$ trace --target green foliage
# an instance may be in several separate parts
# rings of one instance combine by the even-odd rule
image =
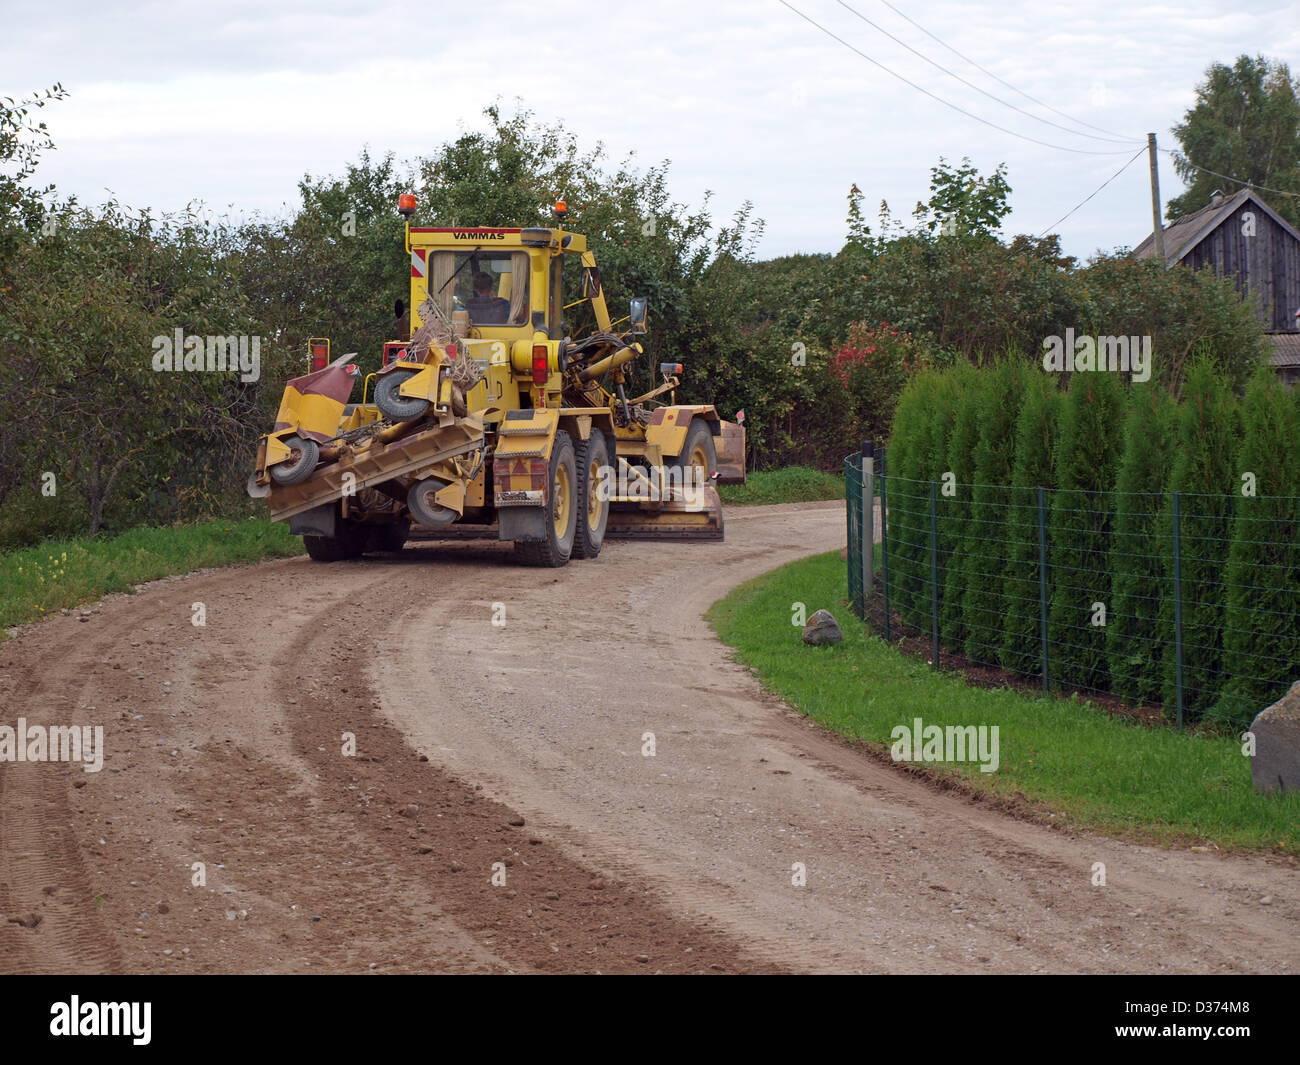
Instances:
[[[883,491],[887,504],[891,606],[909,625],[928,625],[929,607],[929,511],[927,450],[930,439],[930,424],[941,384],[941,375],[933,371],[923,371],[903,390],[898,405],[895,429],[889,441],[886,463],[886,483]]]
[[[1184,705],[1190,719],[1196,719],[1215,702],[1222,672],[1224,595],[1223,582],[1224,562],[1231,536],[1232,494],[1240,483],[1234,475],[1240,435],[1240,415],[1235,395],[1206,356],[1196,356],[1190,365],[1178,413],[1175,442],[1176,453],[1169,490],[1181,494],[1180,540]],[[1168,713],[1176,704],[1175,655],[1165,655],[1164,702]],[[1175,643],[1172,595],[1161,605],[1160,638],[1168,648]],[[1162,517],[1161,553],[1171,567],[1174,556],[1172,513],[1168,508]]]
[[[1175,157],[1175,168],[1187,184],[1185,192],[1166,203],[1167,217],[1172,220],[1194,212],[1208,204],[1215,189],[1234,194],[1241,185],[1195,168],[1199,167],[1255,185],[1290,192],[1292,196],[1270,196],[1270,205],[1294,225],[1300,226],[1300,110],[1300,82],[1292,78],[1287,63],[1243,54],[1230,66],[1220,63],[1211,64],[1197,89],[1195,105],[1185,112],[1184,121],[1173,129],[1184,151]]]
[[[1000,657],[1004,619],[1009,605],[1004,587],[1011,507],[1018,417],[1032,371],[1015,361],[1003,358],[987,373],[985,384],[974,397],[978,434],[974,449],[970,515],[965,538],[959,587],[948,592],[959,599],[965,633],[965,654],[974,661],[997,665]]]
[[[1105,647],[1105,627],[1093,604],[1100,603],[1110,615],[1108,553],[1113,516],[1111,495],[1118,466],[1125,394],[1116,374],[1108,372],[1073,373],[1059,429],[1054,459],[1058,490],[1053,493],[1049,537],[1049,562],[1052,573],[1051,605],[1048,618],[1052,677],[1073,685],[1106,691],[1108,675]]]
[[[944,424],[946,452],[944,469],[935,473],[933,479],[940,480],[949,472],[956,478],[952,496],[943,494],[942,484],[936,494],[936,524],[940,585],[940,630],[942,643],[954,652],[963,650],[967,633],[963,611],[963,593],[965,586],[967,557],[973,546],[969,524],[976,449],[984,400],[993,384],[991,376],[963,363],[946,378],[950,387],[951,424]]]
[[[1158,551],[1159,519],[1174,458],[1173,424],[1176,409],[1170,394],[1156,383],[1134,384],[1123,432],[1123,447],[1116,482],[1116,508],[1110,558],[1112,581],[1106,640],[1112,691],[1134,705],[1150,703],[1160,699],[1163,656],[1168,649],[1158,631],[1160,605],[1170,594],[1167,569]]]
[[[1029,374],[1021,406],[1016,418],[1010,499],[1012,504],[1007,523],[1006,561],[1003,593],[1007,604],[1002,636],[1001,663],[1007,669],[1028,675],[1040,669],[1040,525],[1038,488],[1050,490],[1057,484],[1053,453],[1064,400],[1053,379],[1040,374]],[[1042,515],[1045,532],[1047,514]]]
[[[992,238],[1001,227],[1001,221],[1011,210],[1008,200],[1011,189],[1006,180],[1006,163],[1000,164],[988,178],[981,176],[968,158],[964,158],[961,165],[953,168],[941,156],[938,165],[931,169],[931,196],[926,204],[917,204],[914,215],[921,227],[929,233],[947,236],[971,235]]]
[[[1226,587],[1222,694],[1209,714],[1234,730],[1246,727],[1259,711],[1282,696],[1295,680],[1295,663],[1300,660],[1300,494],[1300,393],[1288,393],[1266,369],[1252,379],[1242,407],[1243,431],[1234,477],[1253,474],[1255,495],[1243,495],[1244,483],[1239,482],[1232,539],[1224,580]]]

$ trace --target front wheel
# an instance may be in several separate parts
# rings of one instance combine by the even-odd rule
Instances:
[[[576,462],[579,481],[578,516],[573,558],[592,559],[599,555],[606,532],[610,506],[607,492],[602,490],[606,470],[611,466],[609,445],[603,432],[593,428],[590,437],[576,446]]]
[[[516,558],[525,565],[544,567],[557,567],[565,565],[573,554],[579,518],[578,473],[574,446],[567,432],[558,430],[555,437],[549,466],[550,488],[548,501],[544,509],[543,536],[540,540],[515,541]]]

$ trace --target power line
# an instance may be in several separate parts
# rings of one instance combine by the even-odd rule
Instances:
[[[1102,136],[1082,132],[1041,117],[996,96],[945,67],[868,18],[843,0],[836,0],[840,5],[867,24],[897,43],[932,66],[993,101],[1011,109],[1033,120],[1063,131],[1069,134],[1096,140],[1130,145],[1137,142],[1131,139]]]
[[[1140,156],[1148,149],[1144,148],[1139,149],[1137,153],[1131,158],[1113,175],[1104,182],[1097,189],[1040,234],[1037,239],[1041,239],[1053,230],[1065,220],[1082,207],[1119,176]]]
[[[1132,142],[1138,138],[1127,138],[1122,135],[1073,117],[1042,101],[1011,84],[946,43],[886,0],[880,0],[884,5],[949,51],[996,81],[1034,103],[1074,123]]]
[[[1073,153],[1099,156],[1127,154],[1123,151],[1100,151],[1072,148],[1042,141],[1006,128],[989,121],[942,98],[890,69],[800,11],[785,0],[780,0],[781,4],[830,37],[888,74],[936,101],[963,115],[999,131],[1037,145]]]
[[[1167,153],[1176,160],[1188,167],[1197,171],[1227,180],[1252,189],[1293,197],[1300,195],[1299,193],[1262,186],[1249,181],[1216,172],[1192,163],[1183,156],[1171,149],[1163,148],[1159,150]]]

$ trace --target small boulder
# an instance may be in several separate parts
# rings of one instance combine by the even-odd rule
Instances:
[[[1300,791],[1300,682],[1296,682],[1282,698],[1259,713],[1249,728],[1255,739],[1255,753],[1252,759],[1252,776],[1256,792]]]
[[[826,610],[822,609],[815,612],[808,620],[803,630],[802,637],[804,644],[815,646],[841,642],[843,638],[842,633],[835,618]]]

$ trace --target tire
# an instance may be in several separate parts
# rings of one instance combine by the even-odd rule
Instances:
[[[303,540],[307,553],[313,561],[327,563],[362,557],[365,550],[368,532],[364,527],[343,519],[339,519],[339,537],[304,535]]]
[[[711,431],[707,423],[700,420],[693,420],[688,430],[678,457],[672,461],[671,466],[684,471],[693,466],[703,468],[703,478],[699,483],[699,487],[712,484],[711,479],[717,468],[716,451]],[[687,484],[684,478],[683,487]]]
[[[604,468],[612,465],[607,439],[601,430],[592,429],[589,439],[578,444],[575,449],[575,456],[578,484],[576,535],[572,555],[575,559],[594,559],[599,555],[607,528],[610,505],[608,499],[601,499],[599,490]]]
[[[541,540],[515,542],[515,557],[524,565],[553,568],[565,565],[572,556],[578,528],[577,466],[575,450],[567,432],[561,430],[556,432],[549,468],[550,486],[549,497],[544,514],[544,536]]]
[[[268,473],[271,479],[281,486],[289,486],[299,484],[307,480],[315,470],[319,460],[319,446],[315,441],[292,434],[282,442],[292,450],[289,458],[270,467]]]
[[[410,526],[410,521],[406,519],[400,519],[396,521],[370,527],[370,549],[381,552],[394,553],[402,551],[409,534]]]
[[[447,482],[433,477],[414,482],[408,491],[407,504],[413,518],[422,525],[434,528],[443,527],[454,523],[460,515],[454,510],[436,503],[433,496],[447,486]]]
[[[428,400],[398,395],[398,391],[405,380],[415,372],[395,371],[381,376],[376,384],[374,396],[375,404],[383,415],[395,422],[409,421],[421,417],[428,411],[430,404]]]

